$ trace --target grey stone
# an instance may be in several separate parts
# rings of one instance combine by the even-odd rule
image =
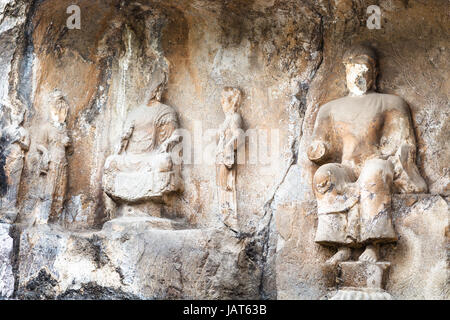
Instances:
[[[0,298],[9,298],[13,295],[15,282],[12,265],[13,245],[13,238],[11,238],[9,234],[11,226],[7,224],[0,223]]]
[[[48,299],[76,297],[94,298],[155,299],[193,299],[258,298],[258,290],[260,271],[252,256],[248,254],[251,243],[234,237],[231,231],[216,229],[200,229],[166,230],[148,228],[148,221],[128,221],[128,226],[108,225],[100,232],[69,233],[59,228],[43,225],[25,230],[21,235],[19,277],[19,297],[27,298]]]

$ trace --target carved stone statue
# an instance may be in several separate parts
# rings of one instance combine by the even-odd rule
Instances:
[[[149,201],[163,202],[166,195],[180,190],[182,186],[179,167],[173,164],[171,153],[172,149],[180,142],[182,137],[175,131],[179,128],[177,115],[174,109],[160,102],[162,90],[162,84],[156,91],[148,104],[140,106],[130,112],[126,121],[122,136],[114,154],[107,158],[104,166],[103,183],[104,192],[117,204],[137,204]],[[111,219],[112,212],[107,212]],[[114,210],[107,207],[107,211]]]
[[[363,246],[365,250],[359,257],[359,261],[375,263],[378,259],[377,250],[379,244],[396,241],[397,237],[393,225],[391,215],[391,194],[396,193],[426,193],[427,185],[420,175],[415,163],[416,153],[416,142],[409,109],[405,101],[399,97],[388,94],[381,94],[374,91],[377,74],[376,55],[370,47],[357,46],[348,52],[344,58],[349,96],[332,101],[322,106],[317,115],[311,144],[307,152],[309,159],[320,165],[313,178],[313,189],[317,200],[318,210],[318,224],[315,242],[325,245],[337,246],[338,252],[326,262],[332,265],[349,259],[351,255],[351,248]]]
[[[238,147],[239,137],[242,125],[242,119],[238,111],[241,100],[241,91],[235,88],[225,87],[222,93],[221,103],[225,116],[225,120],[220,127],[218,134],[218,143],[216,153],[216,166],[217,170],[216,177],[216,182],[218,189],[218,196],[220,211],[222,215],[224,224],[236,231],[239,231],[237,211],[236,186],[236,152]]]
[[[16,207],[24,161],[25,152],[29,151],[30,139],[27,130],[22,127],[22,125],[24,118],[24,112],[20,112],[16,113],[12,112],[11,116],[12,124],[4,129],[1,136],[2,144],[5,148],[2,152],[3,167],[2,169],[5,181],[5,185],[2,189],[2,194],[0,200],[0,222],[13,223],[17,216],[17,205]]]
[[[63,209],[67,188],[68,164],[66,154],[67,149],[71,144],[71,142],[66,125],[66,120],[69,110],[69,106],[60,92],[56,90],[52,95],[53,100],[50,109],[50,116],[47,123],[41,128],[37,146],[37,150],[40,156],[39,168],[42,206],[40,207],[39,222],[43,223],[56,220],[60,215]]]

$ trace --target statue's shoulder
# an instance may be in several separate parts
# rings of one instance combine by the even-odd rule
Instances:
[[[330,101],[322,105],[319,109],[319,114],[324,115],[329,113],[334,109],[346,104],[348,99],[348,97],[342,97]]]
[[[388,111],[397,110],[403,112],[409,113],[409,108],[407,103],[402,97],[392,94],[388,94],[378,93],[380,96],[383,102],[383,107],[384,111]]]
[[[144,104],[137,107],[128,113],[127,121],[142,122],[146,122],[144,123],[156,121],[160,118],[165,117],[170,117],[176,119],[176,111],[171,107],[162,103],[158,102],[154,102],[153,104],[149,106]]]
[[[174,112],[175,114],[175,110],[171,107],[160,102],[159,102],[154,101],[151,105],[145,105],[147,104],[140,105],[133,110],[132,110],[130,114],[138,115],[139,114],[157,114],[161,112]]]

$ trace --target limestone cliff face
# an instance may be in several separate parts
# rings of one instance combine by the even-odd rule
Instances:
[[[55,299],[76,298],[188,298],[321,299],[334,285],[320,266],[332,252],[314,243],[317,211],[311,184],[316,167],[305,157],[317,113],[323,104],[346,94],[343,54],[350,45],[364,41],[375,47],[379,55],[378,91],[398,95],[409,104],[417,143],[417,165],[428,186],[428,194],[395,196],[394,225],[400,236],[399,245],[383,249],[383,256],[393,263],[387,288],[394,298],[448,299],[447,270],[448,202],[450,189],[449,108],[450,76],[448,67],[450,38],[448,2],[443,0],[423,1],[376,1],[350,0],[332,1],[256,0],[251,1],[161,0],[149,1],[79,0],[81,29],[69,29],[67,8],[73,4],[71,0],[0,0],[0,123],[2,131],[16,121],[16,114],[25,114],[22,126],[30,136],[29,148],[23,151],[23,170],[15,181],[6,169],[12,142],[4,133],[0,142],[0,191],[2,198],[0,217],[0,297]],[[110,201],[103,192],[102,181],[106,159],[113,154],[125,131],[128,114],[151,100],[151,95],[162,83],[165,88],[160,101],[175,110],[184,135],[183,162],[179,165],[183,188],[152,207],[140,206],[137,211],[158,211],[157,218],[143,221],[132,218],[117,220],[110,216]],[[236,195],[240,229],[238,234],[223,225],[218,202],[214,156],[215,131],[224,121],[220,98],[224,86],[240,88],[243,94],[240,110],[243,130],[247,132],[246,161],[236,166]],[[53,173],[42,173],[42,129],[52,121],[55,88],[60,91],[69,108],[64,124],[71,141],[61,149],[67,161],[67,180],[62,207],[56,217],[47,219],[45,201],[62,190],[44,192],[43,177]],[[369,5],[377,5],[382,12],[380,29],[369,29],[366,24]],[[18,189],[14,212],[5,207],[6,195],[14,184]]]

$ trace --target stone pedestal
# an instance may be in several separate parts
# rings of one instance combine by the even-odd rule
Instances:
[[[339,290],[330,300],[388,300],[392,299],[391,295],[383,289],[390,265],[390,262],[379,262],[375,263],[355,261],[350,261],[346,262],[343,262],[338,265],[338,276],[337,281]]]
[[[367,288],[346,288],[338,291],[330,300],[392,300],[391,295],[385,291],[381,289]]]

